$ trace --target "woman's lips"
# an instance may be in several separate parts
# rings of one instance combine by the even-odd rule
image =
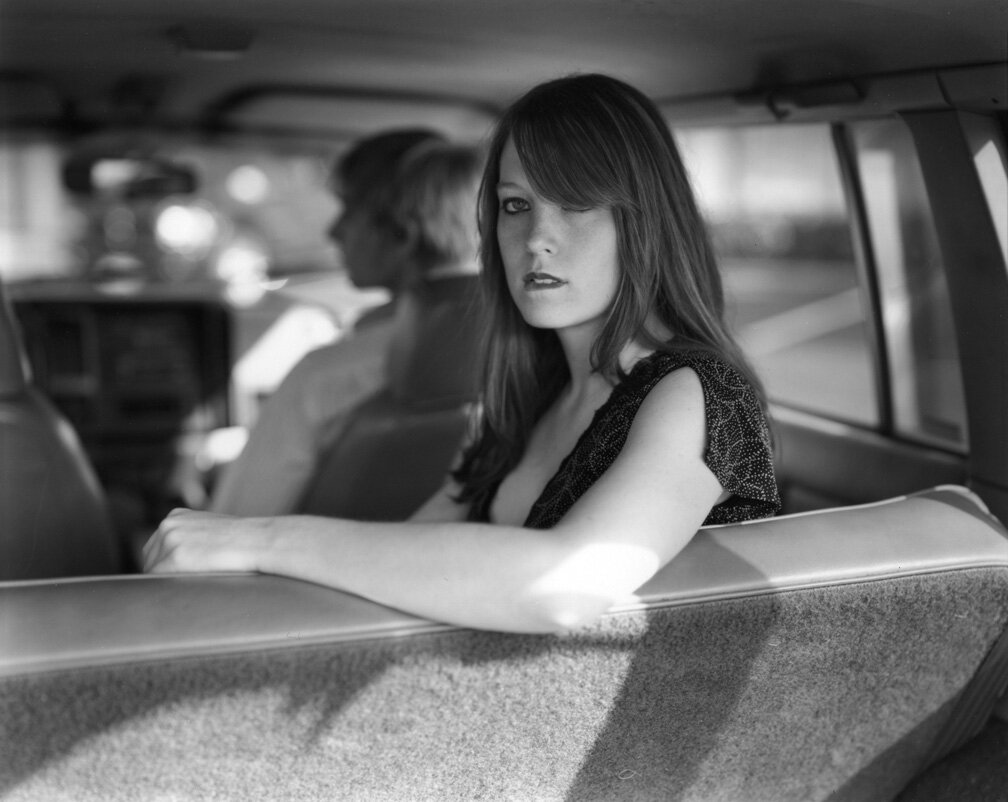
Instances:
[[[530,271],[523,278],[523,285],[526,290],[542,290],[558,288],[566,284],[566,282],[550,274],[542,272]]]

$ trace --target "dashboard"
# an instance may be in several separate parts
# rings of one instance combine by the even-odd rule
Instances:
[[[186,431],[200,431],[227,423],[228,342],[229,332],[226,313],[207,304],[177,303],[145,309],[143,304],[112,302],[85,305],[56,302],[28,302],[15,305],[23,327],[36,383],[65,414],[83,437],[146,433],[156,435]]]
[[[199,478],[194,458],[208,433],[231,424],[229,385],[232,361],[232,321],[229,306],[214,298],[121,298],[95,294],[73,297],[17,294],[12,300],[21,325],[35,384],[63,413],[76,430],[110,499],[129,505],[144,524],[156,520],[173,506],[200,502]]]

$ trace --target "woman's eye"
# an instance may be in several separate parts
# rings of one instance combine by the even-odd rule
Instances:
[[[501,209],[508,214],[516,214],[520,212],[528,210],[529,206],[528,202],[521,198],[510,197],[502,199],[501,204]]]

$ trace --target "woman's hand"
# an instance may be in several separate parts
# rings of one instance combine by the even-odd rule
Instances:
[[[259,564],[257,557],[268,543],[268,518],[242,518],[184,509],[174,509],[162,522],[143,549],[143,570],[150,573],[199,572],[245,572],[258,570]]]

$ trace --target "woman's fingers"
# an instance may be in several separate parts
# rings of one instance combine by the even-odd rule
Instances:
[[[143,549],[144,571],[155,573],[162,572],[239,571],[254,570],[253,543],[255,528],[250,520],[179,508],[171,511],[161,523]]]
[[[178,520],[181,516],[190,511],[180,508],[171,510],[142,548],[143,571],[151,571],[161,561],[165,551],[165,535],[172,527],[174,522]]]

